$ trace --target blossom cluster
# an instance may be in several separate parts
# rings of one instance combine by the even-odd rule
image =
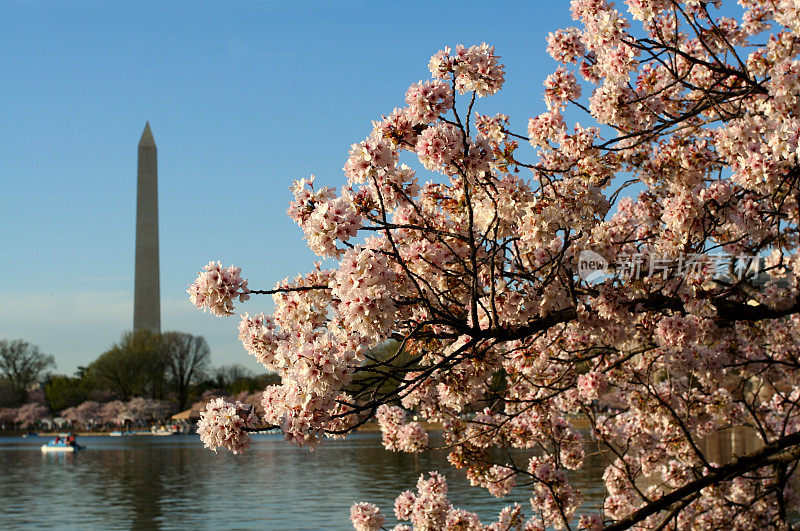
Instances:
[[[250,436],[246,429],[255,427],[258,421],[252,406],[240,402],[230,403],[221,398],[210,400],[205,410],[201,412],[197,431],[205,447],[215,451],[219,447],[225,448],[235,454],[244,452],[249,448]]]
[[[525,522],[521,506],[517,504],[504,508],[500,513],[497,521],[485,526],[476,513],[454,507],[447,496],[447,481],[439,472],[429,472],[427,479],[424,474],[420,476],[416,486],[416,492],[406,490],[396,498],[394,505],[394,515],[400,522],[407,521],[412,525],[401,524],[394,527],[394,531],[426,530],[444,529],[449,530],[475,530],[496,531],[521,530]],[[356,503],[351,508],[351,520],[356,530],[374,530],[380,527],[368,527],[379,522],[381,526],[386,519],[380,512],[379,507],[366,503]],[[527,522],[525,529],[535,529],[536,518]]]
[[[313,175],[308,179],[302,179],[294,182],[293,189],[294,198],[287,211],[290,217],[302,227],[309,246],[316,254],[326,257],[338,256],[341,252],[337,244],[345,242],[354,237],[361,226],[361,217],[351,203],[340,197],[336,197],[333,190],[326,186],[315,192]]]
[[[363,502],[354,504],[351,508],[350,517],[353,526],[356,531],[376,531],[382,528],[385,521],[385,517],[380,512],[379,508],[375,505],[370,503]]]
[[[241,303],[249,299],[249,290],[247,286],[247,280],[241,278],[241,269],[234,266],[225,268],[218,262],[210,262],[203,269],[187,291],[189,293],[191,302],[198,308],[218,316],[227,316],[233,314],[234,301],[238,299]]]
[[[800,152],[800,102],[796,6],[787,1],[746,0],[740,21],[718,15],[710,2],[632,0],[619,7],[605,0],[572,0],[571,11],[577,27],[551,32],[546,46],[558,64],[544,82],[545,112],[528,118],[526,131],[514,132],[508,115],[463,114],[502,88],[506,71],[489,45],[441,49],[429,62],[432,79],[413,84],[405,94],[405,104],[373,123],[368,137],[352,145],[343,167],[347,182],[339,189],[314,187],[313,178],[296,182],[288,214],[300,225],[311,249],[332,264],[275,285],[273,315],[244,315],[238,329],[243,346],[282,382],[263,391],[263,422],[279,425],[287,441],[313,447],[324,434],[343,434],[374,414],[390,451],[420,451],[429,444],[418,420],[441,422],[449,462],[475,484],[500,497],[517,488],[528,492],[533,516],[526,520],[518,506],[508,506],[490,529],[598,528],[621,520],[641,528],[783,528],[799,500],[789,473],[797,467],[795,435],[800,427],[800,227]],[[610,276],[591,282],[580,275],[582,250],[591,249],[611,263],[637,264],[626,257],[715,255],[758,257],[759,275],[713,276],[707,268],[658,267],[658,274]],[[395,500],[395,517],[419,529],[480,528],[478,516],[450,505],[443,476],[432,474]],[[568,472],[586,467],[589,446],[611,457],[603,477],[605,492],[601,513],[579,515],[582,494]],[[709,439],[751,437],[758,448],[782,448],[787,467],[776,466],[774,456],[744,467],[732,451],[718,453]],[[218,275],[197,289],[196,304],[229,315],[234,297],[247,292]],[[373,529],[385,523],[377,507],[362,502],[350,513],[357,529]],[[669,515],[638,511],[687,491]],[[567,123],[572,105],[585,114],[584,125]],[[526,461],[504,458],[519,450],[537,452]],[[423,170],[401,164],[401,157],[416,157]]]
[[[470,91],[481,97],[493,94],[500,90],[505,80],[504,75],[504,66],[497,61],[498,57],[494,53],[494,47],[484,43],[467,48],[457,44],[454,55],[450,55],[451,51],[450,47],[445,48],[432,57],[429,63],[429,70],[434,78],[446,79],[453,75],[456,88],[460,94]]]
[[[451,87],[441,80],[434,80],[426,83],[421,82],[413,85],[409,88],[406,94],[406,102],[408,106],[408,116],[414,122],[420,124],[425,124],[433,122],[440,116],[452,108],[454,99]]]
[[[384,404],[379,407],[376,413],[376,418],[382,434],[384,446],[387,450],[409,452],[420,452],[428,446],[428,434],[418,422],[406,422],[406,412],[397,406],[391,406]]]

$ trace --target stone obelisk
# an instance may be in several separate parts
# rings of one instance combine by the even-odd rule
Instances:
[[[136,237],[134,303],[134,331],[145,329],[160,334],[161,323],[160,316],[159,244],[158,233],[157,155],[157,150],[148,122],[145,126],[138,147],[137,213],[136,224]]]

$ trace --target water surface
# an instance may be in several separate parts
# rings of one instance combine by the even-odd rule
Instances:
[[[349,508],[354,501],[369,501],[380,505],[390,525],[394,525],[393,500],[402,490],[413,489],[420,474],[437,469],[446,472],[452,504],[478,513],[485,524],[494,521],[500,508],[517,500],[530,515],[530,505],[523,489],[516,489],[507,499],[494,499],[482,489],[469,486],[463,471],[450,470],[443,450],[421,455],[399,454],[383,450],[378,433],[353,434],[344,440],[327,440],[313,452],[291,446],[276,435],[257,435],[248,454],[237,456],[205,450],[197,436],[147,437],[80,437],[79,442],[88,448],[76,454],[41,454],[40,447],[47,439],[0,437],[0,526],[4,528],[163,529],[263,529],[290,530],[350,529]],[[603,464],[600,459],[590,459],[587,468],[574,481],[584,492],[586,502],[596,506],[601,496],[600,486]]]

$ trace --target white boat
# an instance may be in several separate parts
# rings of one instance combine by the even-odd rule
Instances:
[[[79,450],[84,449],[84,447],[76,444],[74,445],[64,445],[46,444],[41,446],[41,451],[45,453],[55,452],[58,453],[75,452]]]
[[[151,435],[158,436],[166,436],[177,435],[177,432],[168,430],[155,430],[150,433]]]
[[[161,436],[167,436],[180,434],[177,425],[172,426],[151,426],[150,431],[150,435]]]
[[[44,453],[72,453],[85,448],[76,443],[74,436],[69,433],[65,433],[63,434],[59,434],[56,438],[41,446],[41,451]],[[72,442],[67,442],[69,437]]]

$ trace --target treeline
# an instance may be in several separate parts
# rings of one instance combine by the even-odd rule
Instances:
[[[0,408],[35,409],[41,414],[44,407],[53,416],[87,402],[105,403],[114,402],[129,402],[133,397],[171,403],[179,412],[208,394],[235,395],[260,391],[268,385],[277,382],[277,375],[258,375],[239,365],[211,367],[210,348],[203,337],[180,332],[168,332],[157,334],[146,331],[126,332],[122,338],[86,367],[80,367],[75,375],[53,374],[52,369],[56,366],[53,357],[44,353],[37,347],[22,340],[0,340]]]

